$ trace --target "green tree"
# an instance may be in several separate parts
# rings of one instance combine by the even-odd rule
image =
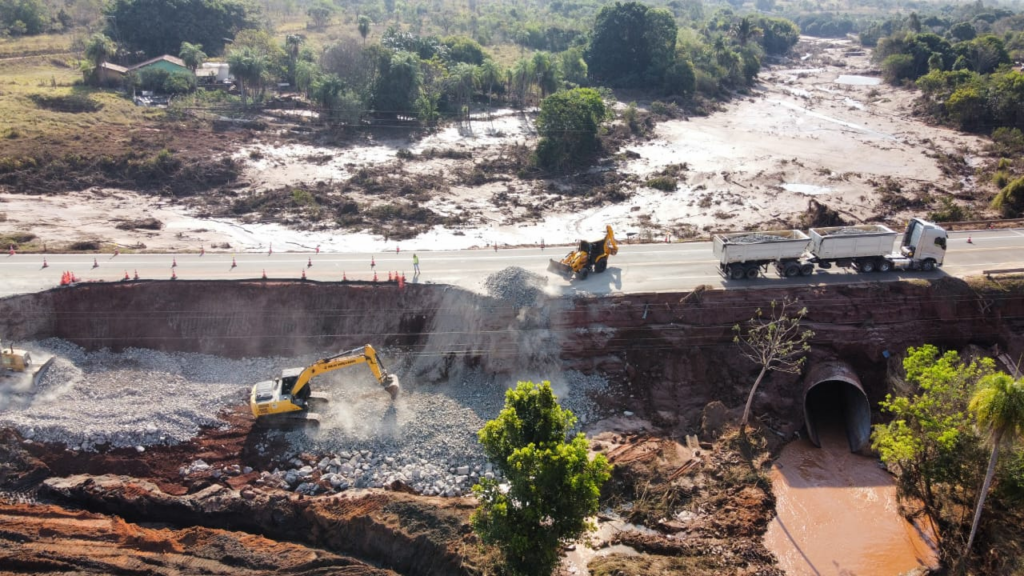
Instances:
[[[1024,177],[1020,177],[1012,181],[999,192],[994,198],[992,202],[992,208],[999,210],[1005,217],[1017,217],[1024,213]]]
[[[267,57],[254,48],[248,46],[244,46],[236,50],[234,48],[229,54],[227,60],[231,71],[239,83],[243,106],[248,106],[247,98],[254,89],[258,89],[264,79],[269,63]]]
[[[756,311],[755,316],[748,321],[745,328],[737,324],[732,328],[735,333],[734,342],[740,346],[741,354],[762,368],[748,395],[740,425],[740,433],[744,434],[748,423],[752,405],[756,392],[764,377],[770,371],[799,373],[806,359],[805,355],[810,349],[808,342],[814,335],[813,331],[800,329],[801,320],[807,315],[807,308],[802,308],[794,313],[790,310],[797,305],[796,301],[785,299],[781,303],[773,300],[767,318],[759,307]]]
[[[14,36],[40,34],[46,31],[50,23],[50,16],[46,5],[40,0],[0,0],[0,33],[7,32]]]
[[[583,434],[569,435],[577,420],[571,412],[560,407],[548,383],[520,382],[516,389],[507,391],[504,408],[497,418],[488,422],[478,434],[486,455],[508,481],[508,491],[503,490],[498,480],[483,479],[473,489],[481,504],[472,517],[472,525],[484,542],[496,544],[503,551],[508,567],[513,574],[550,574],[557,564],[559,547],[578,538],[591,528],[585,519],[597,512],[601,486],[610,476],[610,465],[601,453],[591,460],[588,456],[588,444]]]
[[[307,15],[311,20],[311,27],[315,29],[322,29],[329,25],[336,11],[334,4],[321,0],[307,8]]]
[[[476,70],[476,79],[477,83],[481,88],[485,88],[488,96],[488,104],[490,105],[495,85],[501,82],[504,75],[500,65],[490,59],[486,59]]]
[[[419,58],[412,52],[383,50],[377,57],[377,71],[372,98],[373,108],[377,113],[395,115],[412,113],[419,108],[416,103],[420,96],[422,81]]]
[[[994,362],[989,358],[964,362],[954,350],[941,354],[934,345],[925,345],[918,348],[910,348],[902,364],[905,376],[880,405],[884,414],[891,418],[887,424],[874,425],[872,433],[872,448],[878,452],[883,462],[897,474],[899,498],[923,503],[925,513],[937,523],[941,555],[948,561],[961,551],[961,527],[972,504],[972,491],[982,476],[984,454],[967,404],[979,381],[994,372]]]
[[[370,18],[364,15],[360,15],[358,18],[358,22],[357,27],[359,33],[362,38],[364,45],[367,38],[370,32],[372,22],[371,22]]]
[[[194,74],[199,67],[205,62],[207,55],[203,52],[201,44],[194,44],[187,42],[182,42],[179,52],[179,57]]]
[[[101,33],[94,33],[89,39],[85,45],[84,54],[96,71],[102,63],[107,61],[116,51],[116,45],[110,38]]]
[[[217,55],[223,51],[226,38],[232,38],[239,30],[257,27],[259,23],[259,11],[256,5],[245,0],[113,0],[104,11],[108,17],[108,35],[116,32],[119,40],[132,50],[140,50],[150,57],[176,53],[184,41],[201,45],[211,54]]]
[[[606,5],[598,12],[588,48],[585,57],[591,75],[606,84],[625,87],[645,87],[652,81],[660,83],[662,73],[674,63],[677,28],[673,16],[664,9],[654,9],[637,2],[617,3],[613,5]]]
[[[977,531],[986,497],[989,491],[996,468],[1000,446],[1004,443],[1011,446],[1018,439],[1024,438],[1024,380],[1020,379],[1015,380],[1005,373],[995,373],[980,380],[977,390],[970,400],[969,409],[976,418],[978,425],[984,432],[991,447],[989,462],[974,514],[971,531],[964,552],[964,557],[969,556]]]
[[[541,109],[537,121],[537,127],[540,137],[535,154],[537,163],[540,167],[553,171],[562,171],[589,162],[600,148],[597,136],[598,128],[607,115],[607,109],[600,95],[596,90],[588,88],[577,88],[571,90],[555,93],[545,99],[541,104]]]

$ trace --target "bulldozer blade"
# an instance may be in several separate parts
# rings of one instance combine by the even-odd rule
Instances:
[[[548,271],[558,274],[566,278],[571,277],[574,272],[570,266],[559,261],[551,259],[549,260]]]

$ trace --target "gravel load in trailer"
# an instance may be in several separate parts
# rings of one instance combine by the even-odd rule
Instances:
[[[778,230],[776,231],[759,231],[716,234],[713,239],[714,253],[719,262],[720,272],[728,278],[736,280],[744,278],[751,279],[756,278],[760,273],[762,268],[773,262],[795,263],[794,275],[803,272],[798,261],[805,252],[810,243],[810,237],[798,230]],[[813,265],[806,272],[813,273]]]
[[[822,260],[869,257],[876,257],[891,254],[898,233],[882,225],[859,225],[851,226],[816,228],[810,229],[811,245],[811,251],[814,256]]]

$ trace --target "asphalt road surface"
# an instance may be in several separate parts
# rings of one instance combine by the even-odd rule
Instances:
[[[1024,229],[1009,229],[951,233],[945,264],[937,272],[901,272],[861,274],[849,269],[817,270],[813,276],[782,280],[770,271],[766,277],[751,281],[726,281],[718,273],[710,242],[622,245],[603,274],[593,274],[584,281],[567,281],[546,271],[549,258],[560,259],[570,248],[561,247],[431,252],[419,252],[421,275],[413,276],[412,253],[276,253],[136,254],[102,255],[46,254],[47,267],[43,269],[43,254],[0,256],[0,297],[45,290],[57,286],[64,271],[70,271],[83,281],[118,281],[137,272],[141,280],[171,279],[172,272],[181,280],[237,280],[262,278],[264,271],[269,279],[299,279],[304,270],[310,281],[371,280],[375,270],[379,280],[387,280],[388,271],[404,273],[408,282],[448,284],[479,291],[487,275],[510,266],[518,266],[548,277],[551,295],[630,293],[686,291],[703,284],[716,287],[749,288],[802,284],[823,284],[891,281],[910,278],[963,277],[977,275],[985,270],[1024,268]]]

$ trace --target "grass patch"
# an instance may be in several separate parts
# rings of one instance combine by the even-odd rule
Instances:
[[[90,98],[88,94],[75,93],[64,95],[50,95],[37,93],[29,95],[29,99],[33,101],[39,108],[58,112],[71,113],[92,113],[97,112],[103,108],[103,104],[95,101]]]
[[[652,188],[667,192],[673,192],[677,190],[678,182],[676,178],[668,176],[658,176],[647,180],[645,184],[649,187]]]

